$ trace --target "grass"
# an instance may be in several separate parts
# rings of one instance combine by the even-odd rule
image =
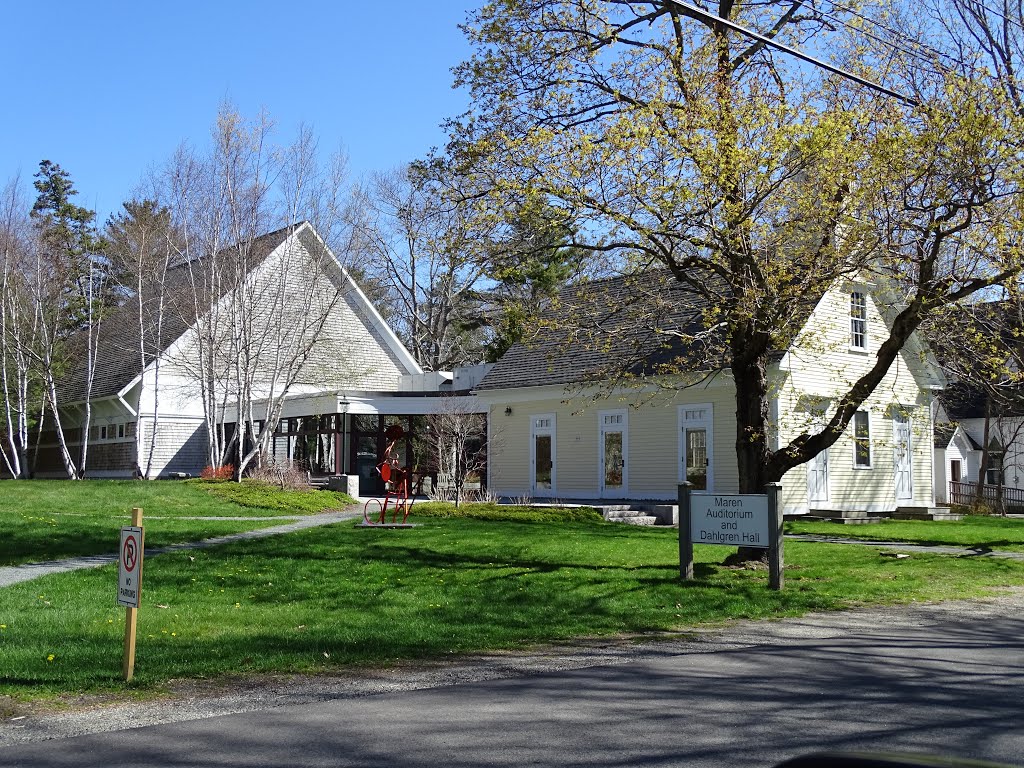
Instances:
[[[870,541],[895,541],[919,544],[925,546],[947,546],[960,547],[981,551],[1024,551],[1024,520],[1011,518],[971,515],[958,522],[908,521],[886,520],[872,525],[841,525],[829,522],[794,521],[786,523],[785,533],[824,535]]]
[[[1002,587],[1024,585],[1024,564],[1010,560],[918,554],[902,559],[881,558],[875,548],[787,541],[785,590],[769,591],[765,571],[727,569],[719,564],[731,547],[696,546],[696,581],[679,582],[677,532],[594,522],[496,521],[416,515],[417,528],[403,530],[362,528],[348,522],[257,541],[237,542],[214,549],[166,554],[146,562],[134,691],[158,690],[168,679],[266,673],[312,673],[344,666],[507,648],[585,636],[670,632],[730,619],[786,616],[858,605],[974,597]],[[119,677],[125,611],[114,606],[114,567],[46,577],[4,589],[0,609],[0,694],[25,699],[126,688]]]
[[[411,508],[417,517],[452,518],[463,518],[480,520],[526,522],[603,522],[603,516],[591,506],[572,507],[543,507],[512,505],[500,505],[496,503],[488,502],[461,504],[458,508],[453,502],[438,502],[431,501],[415,503]]]
[[[147,547],[158,547],[275,525],[281,515],[307,515],[355,502],[347,495],[321,491],[288,492],[246,483],[103,481],[2,481],[4,503],[0,513],[0,566],[114,552],[117,547],[120,526],[129,524],[132,507],[143,507]],[[263,520],[242,520],[245,516]]]

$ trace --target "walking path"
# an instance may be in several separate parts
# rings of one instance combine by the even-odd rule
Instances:
[[[939,545],[921,545],[902,542],[859,539],[823,535],[801,534],[788,534],[784,537],[789,540],[844,544],[853,544],[879,547],[901,551],[917,552],[1010,559],[1024,561],[1024,552],[1008,551],[1001,551],[977,548],[968,548]]]
[[[301,517],[281,516],[291,522],[266,528],[221,536],[194,542],[189,542],[145,550],[147,557],[175,551],[210,548],[235,541],[257,539],[337,523],[362,516],[361,505],[337,511]],[[882,547],[891,550],[967,556],[1002,558],[1024,561],[1024,552],[1014,552],[941,546],[918,545],[902,542],[873,541],[822,535],[790,534],[784,537],[790,540]],[[102,555],[85,556],[53,561],[0,567],[0,588],[27,581],[47,575],[103,566],[117,561],[117,553]],[[269,518],[250,518],[264,520]]]
[[[282,516],[290,522],[275,526],[221,536],[194,542],[189,542],[145,550],[147,557],[175,551],[208,548],[236,541],[256,539],[350,520],[362,516],[361,507],[353,507],[342,510],[300,517]],[[47,575],[97,567],[117,562],[117,553],[110,553],[14,566],[0,567],[0,588],[27,581]],[[233,520],[247,518],[229,518]]]

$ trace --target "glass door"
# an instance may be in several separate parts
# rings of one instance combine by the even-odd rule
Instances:
[[[623,498],[627,492],[627,433],[626,412],[622,410],[599,413],[599,496],[610,498]]]
[[[685,479],[692,484],[692,491],[703,491],[708,489],[708,465],[707,442],[707,430],[702,428],[686,428],[685,433],[685,440],[686,466]]]
[[[679,406],[679,415],[681,432],[680,447],[680,482],[685,481],[692,483],[692,490],[696,492],[714,491],[713,464],[713,409],[711,404]]]
[[[531,495],[550,496],[555,488],[555,431],[553,415],[531,416]]]

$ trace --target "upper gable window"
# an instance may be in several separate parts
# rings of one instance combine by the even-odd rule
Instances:
[[[859,291],[853,291],[850,295],[850,346],[854,349],[867,349],[867,310],[866,293]]]

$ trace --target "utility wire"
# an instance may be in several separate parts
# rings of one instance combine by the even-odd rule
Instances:
[[[665,0],[670,5],[676,6],[692,16],[727,27],[749,38],[779,50],[827,71],[894,98],[911,106],[921,106],[919,101],[848,71],[835,66],[810,55],[746,28],[732,21],[723,18],[682,0]]]
[[[951,68],[933,58],[930,58],[919,50],[915,50],[900,44],[899,34],[881,25],[877,25],[898,39],[893,39],[876,34],[864,28],[857,27],[837,16],[820,9],[815,9],[815,13],[873,41],[914,58],[923,63],[940,69],[947,72],[951,71]],[[937,57],[946,58],[953,58],[925,45],[920,46],[930,51]],[[877,23],[851,11],[860,18],[869,23]],[[832,3],[833,8],[844,10],[836,3]]]
[[[895,40],[905,41],[917,48],[932,54],[937,59],[945,59],[963,67],[967,66],[963,60],[925,43],[917,41],[906,41],[901,32],[875,19],[869,17],[848,6],[833,0],[825,0],[835,9],[848,13],[882,30]],[[923,61],[929,61],[920,52],[909,48],[897,46],[895,42],[888,42],[884,39],[876,38],[864,30],[856,30],[881,42],[918,58]],[[840,20],[838,22],[851,29],[857,29],[847,23]]]

